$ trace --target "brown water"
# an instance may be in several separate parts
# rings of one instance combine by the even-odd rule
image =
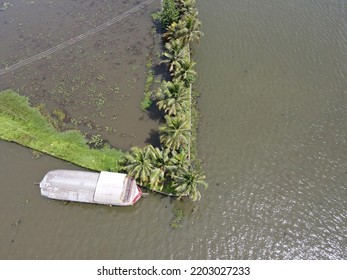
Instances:
[[[30,150],[11,143],[0,142],[1,183],[0,210],[0,257],[4,259],[239,259],[347,259],[347,128],[346,88],[347,44],[346,27],[347,1],[254,0],[216,1],[199,0],[198,6],[205,36],[194,54],[199,75],[197,86],[202,95],[199,103],[202,116],[199,138],[199,147],[210,186],[199,203],[179,202],[154,194],[140,200],[134,207],[121,208],[53,201],[41,197],[37,186],[32,183],[39,181],[48,170],[56,168],[78,168],[64,162],[45,156],[34,160]],[[174,206],[184,210],[186,216],[182,228],[173,231],[169,226]],[[98,39],[88,38],[94,44]]]

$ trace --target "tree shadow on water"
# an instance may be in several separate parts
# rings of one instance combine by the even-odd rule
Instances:
[[[160,138],[159,131],[157,130],[152,129],[149,134],[149,136],[145,141],[146,144],[149,144],[155,147],[160,147]]]
[[[153,19],[152,23],[153,21],[153,23],[157,34],[162,35],[165,33],[165,30],[162,25],[160,20],[157,20]],[[159,13],[159,10],[158,11]]]
[[[158,108],[156,104],[156,101],[153,101],[152,105],[146,110],[147,112],[148,117],[152,120],[157,120],[162,121],[164,118],[164,114]]]
[[[161,79],[167,81],[171,80],[171,76],[169,72],[168,67],[166,63],[158,63],[152,67],[153,72],[154,70],[154,75],[157,77],[161,77]]]

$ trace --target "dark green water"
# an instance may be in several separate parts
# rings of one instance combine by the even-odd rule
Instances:
[[[202,117],[199,133],[199,150],[210,186],[197,204],[179,202],[154,194],[142,199],[133,208],[120,208],[53,201],[41,197],[38,188],[32,183],[39,181],[48,170],[55,168],[77,168],[63,162],[44,156],[39,159],[32,159],[31,151],[10,143],[0,143],[1,180],[0,212],[1,224],[0,257],[4,259],[251,259],[347,259],[347,99],[347,70],[346,0],[317,1],[283,0],[199,0],[198,6],[205,36],[194,52],[199,77],[196,87],[201,93],[199,104]],[[182,228],[173,231],[170,227],[173,206],[185,210],[185,219]]]

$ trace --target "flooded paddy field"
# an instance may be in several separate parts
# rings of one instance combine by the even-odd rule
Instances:
[[[156,133],[159,119],[141,111],[140,104],[143,97],[146,73],[160,49],[160,38],[150,16],[160,5],[160,1],[153,1],[149,5],[88,37],[42,58],[0,76],[0,90],[10,88],[28,97],[32,104],[39,107],[55,118],[68,124],[67,128],[76,128],[89,135],[99,135],[113,146],[124,149],[137,145],[142,146],[151,141],[157,142]],[[119,17],[144,1],[81,1],[67,0],[65,1],[11,1],[7,9],[0,12],[0,63],[2,69],[36,55],[81,35],[111,19]]]

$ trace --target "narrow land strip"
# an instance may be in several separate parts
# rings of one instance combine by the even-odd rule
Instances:
[[[27,98],[20,95],[11,90],[0,92],[0,139],[16,143],[64,160],[85,168],[98,171],[104,170],[109,171],[120,171],[124,155],[123,152],[107,146],[100,149],[94,149],[89,147],[86,140],[79,130],[73,130],[62,132],[58,132],[40,112],[37,108],[32,108],[29,103]]]

